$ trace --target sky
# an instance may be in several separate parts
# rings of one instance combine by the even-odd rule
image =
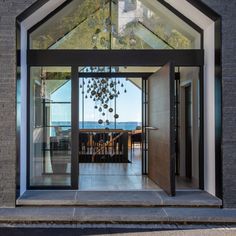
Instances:
[[[121,93],[117,99],[117,114],[119,114],[118,122],[129,122],[127,121],[141,122],[142,106],[141,102],[142,102],[142,91],[129,81],[126,81],[123,77],[120,81],[124,83],[124,87],[121,92]],[[58,90],[52,94],[51,99],[54,102],[68,102],[68,104],[51,104],[51,117],[52,121],[63,121],[63,122],[71,120],[71,103],[70,105],[71,97],[71,82],[69,81],[63,86]],[[104,118],[98,110],[94,109],[95,103],[92,99],[89,98],[85,100],[85,121],[96,121],[96,122],[100,119],[107,119],[111,121],[114,120],[114,112],[112,115],[108,112],[106,112],[106,116]],[[81,121],[82,117],[82,111],[81,107],[82,101],[81,96],[82,96],[80,88],[80,111],[79,116]],[[113,102],[108,105],[114,109],[114,99]],[[127,93],[123,93],[126,87]]]

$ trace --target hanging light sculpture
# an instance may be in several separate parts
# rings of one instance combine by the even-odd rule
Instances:
[[[95,104],[94,109],[98,111],[100,115],[99,118],[98,122],[100,125],[104,124],[110,126],[110,121],[106,118],[110,115],[112,115],[116,121],[119,117],[119,114],[115,114],[116,110],[111,106],[112,102],[116,102],[115,99],[117,99],[119,95],[120,96],[122,92],[127,93],[127,91],[123,82],[121,82],[119,78],[106,78],[100,77],[102,78],[93,78],[87,79],[87,80],[86,84],[84,80],[80,86],[80,88],[83,88],[84,95],[85,99],[89,99],[89,98],[93,100]],[[85,71],[90,72],[107,72],[109,69],[110,73],[113,68],[97,67],[91,67],[85,69]],[[116,72],[120,69],[119,68],[115,68],[115,72]]]

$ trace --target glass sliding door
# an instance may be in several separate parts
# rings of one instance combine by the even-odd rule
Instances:
[[[29,117],[29,139],[28,143],[29,159],[28,167],[29,173],[28,183],[30,187],[70,187],[71,185],[71,67],[30,67],[30,102],[28,111]]]

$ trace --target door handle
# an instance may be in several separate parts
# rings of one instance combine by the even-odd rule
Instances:
[[[149,127],[145,127],[145,129],[150,130],[160,130],[156,127],[148,126]]]

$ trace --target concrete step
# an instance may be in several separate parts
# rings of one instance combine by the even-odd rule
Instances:
[[[41,224],[56,224],[61,225],[84,224],[173,224],[177,223],[182,224],[201,224],[205,223],[210,224],[222,223],[227,224],[236,224],[236,209],[196,208],[160,208],[150,207],[148,208],[126,207],[52,207],[16,207],[18,208],[6,209],[0,208],[0,224]]]
[[[58,191],[26,191],[17,201],[17,206],[77,206],[100,207],[135,207],[167,207],[171,206],[180,207],[214,207],[218,208],[222,206],[222,201],[219,199],[203,191],[177,191],[176,196],[172,197],[168,196],[165,192],[161,191]]]

